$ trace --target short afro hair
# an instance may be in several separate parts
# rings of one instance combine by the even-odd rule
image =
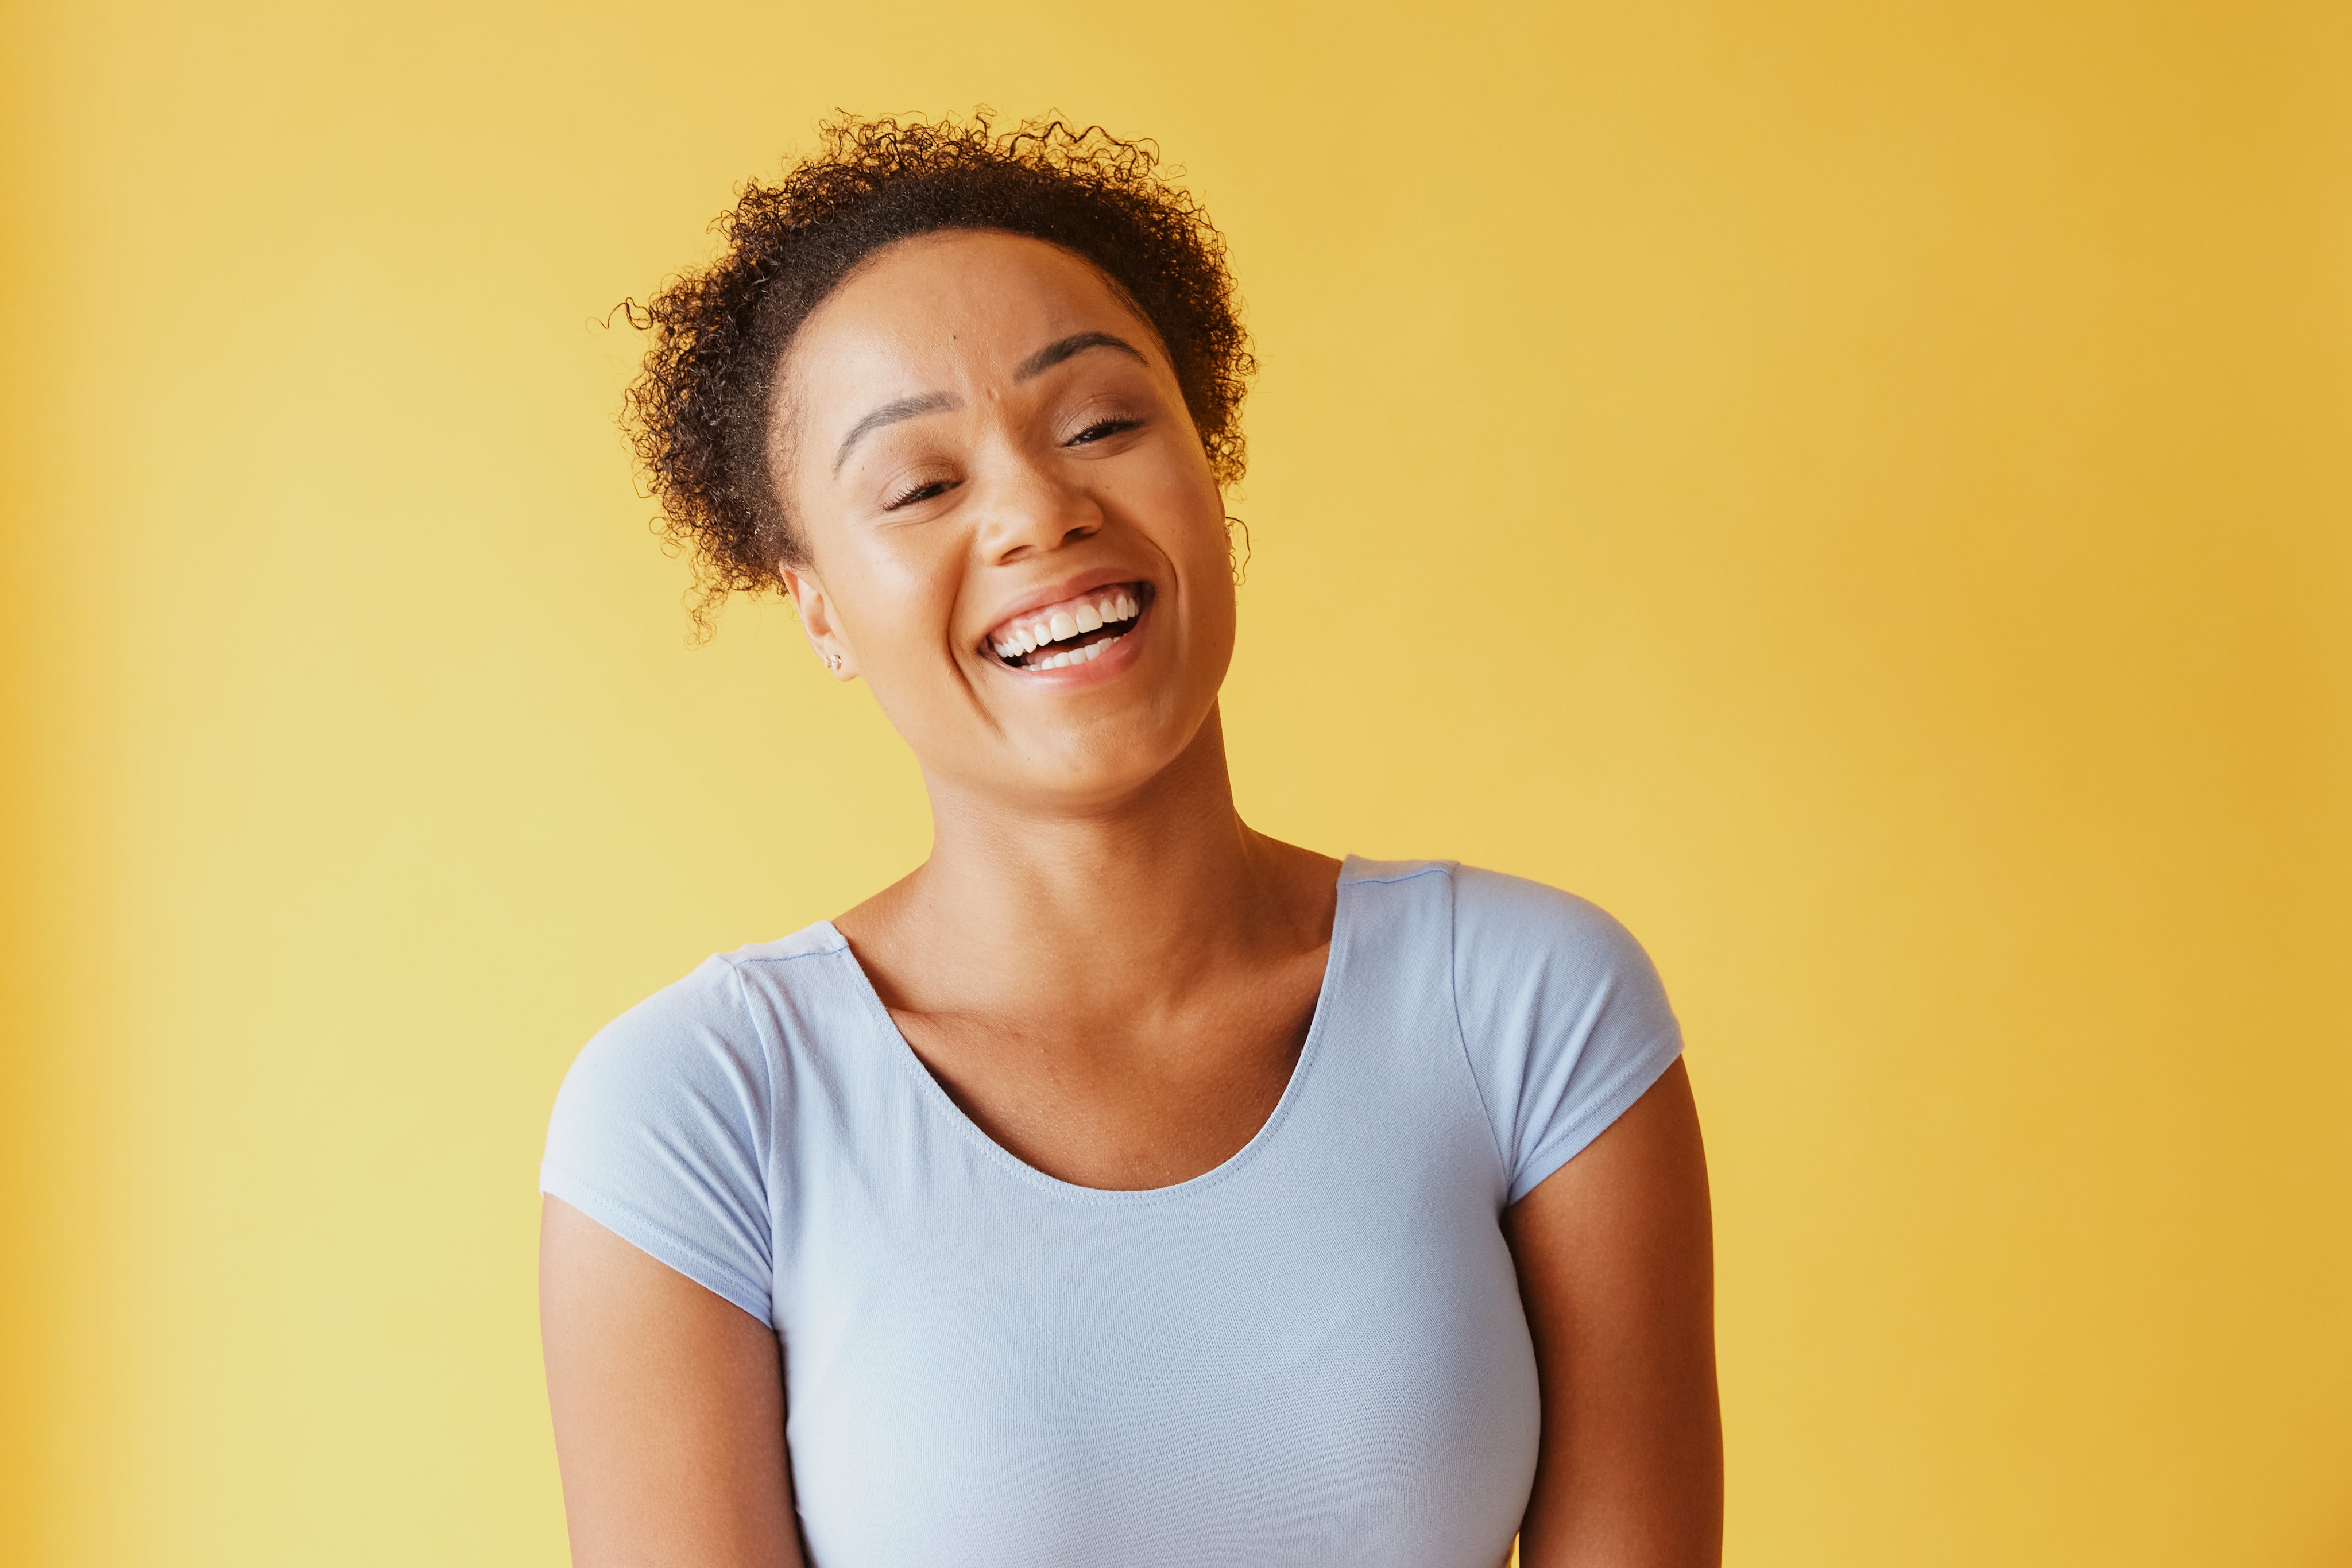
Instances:
[[[657,527],[695,564],[694,622],[703,636],[729,594],[781,586],[776,565],[805,560],[804,548],[770,466],[768,435],[784,350],[811,312],[867,257],[895,241],[947,229],[996,230],[1054,244],[1092,263],[1137,308],[1161,339],[1214,476],[1224,485],[1239,481],[1245,458],[1239,411],[1254,365],[1220,235],[1199,204],[1163,174],[1156,146],[1050,118],[999,133],[984,108],[968,121],[843,118],[821,126],[818,151],[789,165],[778,183],[749,183],[715,226],[725,243],[716,262],[667,282],[646,306],[625,306],[633,324],[653,335],[640,377],[627,390],[622,423],[664,513]]]

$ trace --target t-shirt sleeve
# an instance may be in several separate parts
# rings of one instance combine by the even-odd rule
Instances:
[[[1463,866],[1455,873],[1454,962],[1456,1008],[1465,1048],[1507,1177],[1506,1203],[1515,1203],[1589,1145],[1649,1088],[1681,1053],[1681,1033],[1653,963],[1626,929],[1599,907],[1566,893],[1521,879]]]
[[[773,1237],[769,1178],[776,1074],[731,965],[716,957],[611,1022],[583,1048],[562,1082],[551,1115],[541,1175],[541,1191],[561,1199],[660,1261],[772,1326]]]

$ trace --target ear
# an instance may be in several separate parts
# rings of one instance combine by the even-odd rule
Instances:
[[[778,571],[795,607],[805,636],[834,678],[844,682],[855,678],[857,673],[855,656],[840,631],[822,585],[811,570],[779,563]]]

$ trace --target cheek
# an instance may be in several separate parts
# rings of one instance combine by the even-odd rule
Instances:
[[[1238,534],[1228,533],[1223,497],[1204,465],[1175,468],[1166,476],[1160,497],[1165,524],[1160,544],[1172,559],[1183,583],[1188,616],[1196,634],[1230,648],[1237,614],[1233,570],[1238,554],[1232,546]]]
[[[953,594],[926,577],[910,573],[894,573],[864,582],[851,627],[862,665],[903,678],[938,670],[947,648]]]
[[[1227,552],[1223,497],[1206,465],[1196,454],[1187,454],[1159,469],[1150,481],[1148,506],[1160,518],[1163,547],[1192,569],[1203,560],[1223,559]]]
[[[1202,584],[1203,593],[1217,592],[1230,602],[1234,584],[1232,578],[1241,556],[1239,526],[1228,523],[1222,495],[1212,482],[1200,487],[1193,515],[1196,520],[1188,532],[1189,565],[1195,577],[1214,580]]]
[[[903,730],[950,699],[961,685],[950,637],[957,584],[955,574],[922,559],[868,549],[842,577],[835,600],[837,615],[857,659],[859,671],[886,711]]]

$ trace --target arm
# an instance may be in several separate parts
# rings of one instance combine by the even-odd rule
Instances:
[[[541,1252],[542,1341],[572,1555],[578,1568],[801,1568],[784,1438],[784,1402],[780,1344],[766,1324],[653,1259],[558,1199],[544,1201]]]
[[[1536,1353],[1541,1396],[1541,1439],[1533,1492],[1521,1531],[1524,1568],[1717,1568],[1721,1560],[1722,1454],[1714,1354],[1710,1207],[1699,1126],[1685,1070],[1678,1060],[1636,1103],[1585,1149],[1504,1213]]]

